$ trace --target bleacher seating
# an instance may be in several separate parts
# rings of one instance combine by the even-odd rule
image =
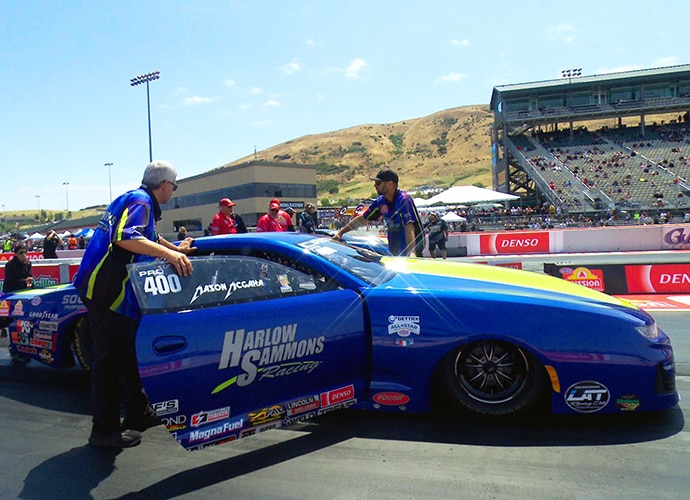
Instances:
[[[571,134],[569,130],[546,133],[535,133],[530,137],[524,134],[509,137],[524,158],[533,168],[535,172],[555,191],[564,208],[577,210],[598,199],[605,207],[612,203],[621,208],[649,209],[662,207],[677,208],[690,206],[690,199],[686,193],[690,193],[690,127],[685,122],[660,126],[648,125],[643,138],[638,127],[625,127],[589,132],[582,127]]]

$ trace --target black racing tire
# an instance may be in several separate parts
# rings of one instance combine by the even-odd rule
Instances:
[[[487,339],[467,344],[451,352],[442,360],[440,373],[443,395],[450,398],[450,403],[459,410],[476,416],[501,418],[521,416],[534,410],[548,398],[548,381],[545,369],[531,353],[509,342]]]
[[[74,333],[73,340],[74,352],[83,370],[90,371],[93,361],[93,347],[90,329],[90,323],[87,316],[83,316],[77,320],[74,326]]]

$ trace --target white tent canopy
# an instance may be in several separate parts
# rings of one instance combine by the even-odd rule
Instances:
[[[454,212],[450,211],[452,212],[448,212],[440,218],[447,222],[466,222],[465,218],[458,215]]]
[[[499,192],[475,186],[454,186],[428,199],[422,204],[418,204],[418,206],[430,206],[439,203],[450,205],[463,205],[492,202],[502,202],[520,199],[518,196]]]
[[[30,240],[39,240],[44,238],[45,236],[42,234],[38,232],[36,232],[34,233],[27,238]]]

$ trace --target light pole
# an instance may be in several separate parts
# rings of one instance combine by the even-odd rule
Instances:
[[[41,220],[41,216],[40,201],[40,194],[35,195],[35,196],[37,200],[38,212],[39,221]]]
[[[69,182],[62,182],[63,186],[65,186],[66,204],[66,212],[69,212],[68,190],[68,188]],[[66,216],[67,218],[67,213]]]
[[[104,166],[108,167],[109,186],[109,190],[110,202],[112,202],[112,190],[111,175],[111,171],[110,167],[114,164],[110,162],[107,163],[105,163]]]
[[[136,86],[146,82],[147,96],[148,127],[149,145],[149,151],[150,163],[152,160],[152,152],[151,129],[150,99],[149,86],[149,82],[159,79],[160,72],[156,71],[148,74],[140,75],[135,77],[130,80],[130,86]]]
[[[561,70],[561,74],[562,78],[567,78],[569,79],[569,83],[571,83],[571,81],[572,77],[576,77],[581,76],[582,69],[580,68],[576,68],[578,69],[571,69]]]

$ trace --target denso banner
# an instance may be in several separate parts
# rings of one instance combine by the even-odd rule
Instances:
[[[489,233],[480,235],[480,251],[482,255],[509,254],[513,254],[546,253],[550,252],[550,232],[537,232],[517,231],[515,232]]]
[[[626,273],[628,293],[668,293],[673,294],[686,293],[690,293],[690,264],[658,264],[626,266]]]

